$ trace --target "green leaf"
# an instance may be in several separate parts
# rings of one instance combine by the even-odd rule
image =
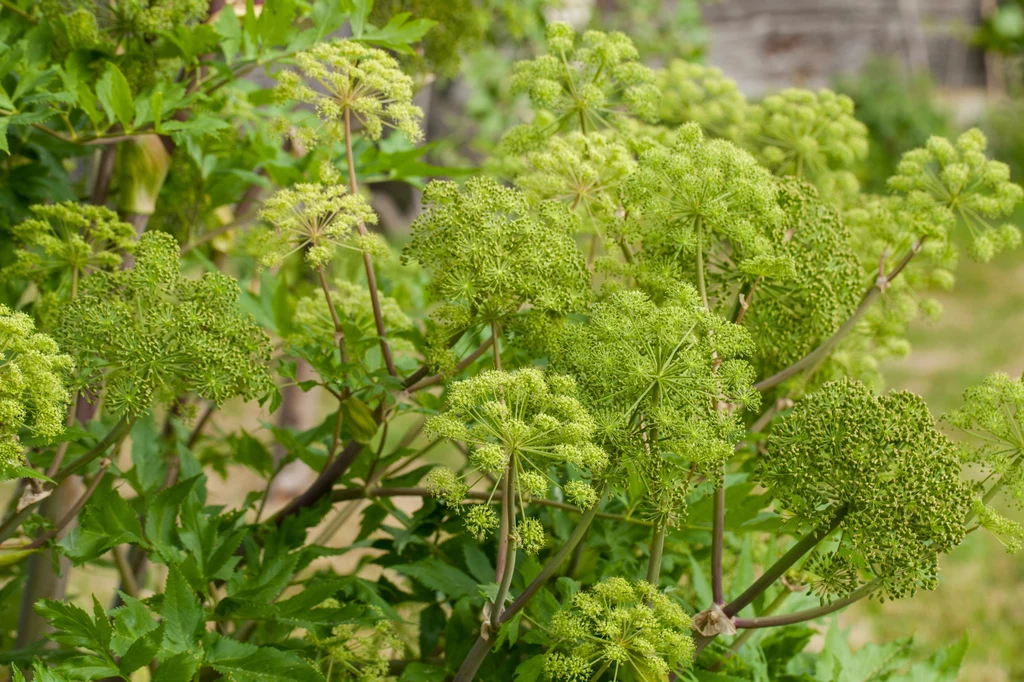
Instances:
[[[364,32],[366,28],[369,16],[373,8],[374,0],[346,0],[345,3],[350,14],[349,20],[353,36],[359,38]]]
[[[148,503],[145,527],[145,533],[148,540],[158,551],[165,561],[170,562],[174,561],[179,557],[180,552],[174,541],[175,537],[178,510],[185,497],[191,493],[199,480],[201,476],[194,476],[161,491]]]
[[[495,570],[486,554],[483,551],[478,543],[473,541],[466,541],[463,545],[463,552],[467,567],[471,575],[480,583],[485,583],[493,581],[495,577]]]
[[[197,636],[205,620],[204,611],[198,600],[194,591],[185,579],[177,565],[170,564],[162,603],[159,610],[166,633],[166,639],[172,651],[178,652],[192,650],[197,640]]]
[[[167,470],[166,463],[161,451],[161,442],[160,435],[151,414],[146,414],[133,425],[131,433],[132,446],[131,451],[131,457],[135,468],[129,473],[131,478],[137,483],[137,490],[144,495],[148,495],[158,488],[163,487]]]
[[[354,439],[361,443],[369,443],[377,431],[378,425],[373,413],[366,403],[355,396],[351,396],[341,403],[343,416]]]
[[[391,567],[396,571],[416,580],[428,588],[445,594],[453,600],[478,594],[478,585],[475,580],[458,569],[435,557],[431,557],[408,565],[399,565]]]
[[[4,118],[0,118],[0,150],[1,150],[9,155],[10,154],[7,137],[8,119]]]
[[[515,682],[540,682],[546,679],[545,670],[545,657],[539,655],[530,658],[518,665],[515,670],[514,677]]]
[[[96,94],[111,123],[115,120],[119,121],[126,132],[130,131],[134,112],[133,97],[127,79],[115,64],[108,62],[106,70],[98,82],[96,88]]]
[[[404,12],[392,16],[387,25],[381,28],[370,26],[358,36],[358,40],[406,54],[414,54],[411,44],[419,41],[438,22],[427,19],[420,19],[410,20],[411,14]]]
[[[225,58],[226,63],[230,65],[238,53],[241,46],[242,36],[242,26],[234,11],[227,12],[221,11],[214,27],[218,35],[221,36],[220,46]]]
[[[184,651],[161,662],[151,682],[181,682],[193,679],[200,666],[202,658],[192,651]]]
[[[906,675],[891,678],[891,682],[956,682],[966,653],[969,646],[969,637],[966,631],[960,640],[939,650],[926,660],[913,665]]]
[[[325,682],[322,674],[297,654],[268,647],[261,647],[220,636],[214,643],[207,655],[207,662],[212,668],[238,682]]]
[[[274,461],[272,456],[263,444],[243,430],[240,435],[231,439],[236,461],[241,464],[248,467],[266,479],[274,473]]]

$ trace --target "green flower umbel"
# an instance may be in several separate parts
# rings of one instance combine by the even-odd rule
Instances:
[[[615,116],[624,111],[647,121],[656,121],[658,92],[654,84],[654,73],[638,60],[638,54],[631,40],[622,33],[585,32],[578,44],[575,30],[566,23],[552,23],[546,28],[548,53],[531,60],[516,63],[511,82],[513,92],[526,92],[537,108],[550,112],[555,118],[549,127],[554,129],[575,128],[585,133],[611,125]]]
[[[75,295],[80,279],[98,269],[114,270],[121,264],[123,254],[132,252],[137,236],[132,226],[120,220],[115,212],[105,207],[68,202],[49,205],[37,205],[30,207],[35,217],[18,224],[13,231],[16,239],[23,247],[16,251],[16,262],[2,271],[3,277],[24,277],[41,284],[48,281],[56,284],[52,289],[67,297]]]
[[[260,262],[266,266],[276,265],[292,254],[302,251],[307,262],[315,268],[322,268],[332,259],[338,248],[377,251],[377,244],[370,235],[363,237],[356,231],[360,222],[373,224],[377,223],[377,216],[363,197],[352,194],[341,184],[300,183],[291,188],[280,190],[266,200],[260,216],[273,226],[273,230],[259,235],[257,244]]]
[[[575,382],[568,377],[544,373],[528,367],[514,372],[490,371],[452,385],[445,412],[427,421],[427,431],[432,435],[466,443],[471,449],[469,465],[480,474],[469,485],[448,469],[434,469],[425,483],[433,493],[464,513],[467,524],[476,534],[486,534],[498,527],[498,516],[488,505],[462,510],[462,500],[468,489],[489,475],[494,481],[492,493],[500,487],[505,476],[511,476],[510,487],[520,511],[531,497],[546,498],[552,486],[560,487],[569,499],[584,509],[596,503],[596,495],[592,487],[580,478],[601,475],[607,463],[607,455],[592,442],[595,426],[593,419],[575,396]],[[535,519],[525,518],[517,524],[514,538],[525,551],[534,552],[544,545],[544,533]]]
[[[963,396],[963,406],[943,416],[943,420],[961,430],[967,438],[961,449],[964,460],[980,467],[987,476],[984,482],[975,486],[976,498],[971,509],[981,525],[1000,537],[1009,551],[1018,551],[1024,541],[1024,528],[999,514],[988,504],[1000,494],[1017,508],[1024,508],[1024,377],[1015,380],[1002,373],[990,375],[982,384],[967,389]]]
[[[746,132],[750,147],[762,162],[777,174],[804,178],[816,184],[828,193],[856,191],[856,180],[847,170],[858,160],[866,157],[868,150],[867,127],[853,117],[854,103],[849,97],[826,90],[815,92],[792,88],[767,97],[751,109],[748,117],[749,128]]]
[[[63,310],[56,334],[73,352],[79,368],[79,385],[104,392],[107,410],[133,417],[147,411],[154,402],[168,402],[192,392],[220,404],[234,395],[251,399],[262,395],[272,386],[267,369],[271,352],[270,340],[255,321],[238,307],[240,293],[236,281],[220,273],[207,273],[197,280],[181,276],[178,247],[172,236],[161,232],[146,232],[139,242],[135,266],[129,270],[96,273],[83,280],[81,294]]]
[[[826,585],[818,586],[821,596],[844,596],[863,579],[878,579],[883,594],[891,599],[913,594],[918,589],[934,589],[937,581],[937,557],[957,546],[965,535],[964,520],[970,506],[970,489],[960,481],[960,463],[952,444],[937,429],[924,401],[908,392],[893,392],[878,398],[860,383],[845,380],[827,384],[797,404],[792,413],[773,427],[765,454],[758,459],[758,475],[786,512],[805,522],[837,526],[838,536],[818,550],[834,567],[829,576],[854,572],[854,579],[832,580],[844,590],[838,594],[828,595]]]
[[[468,180],[462,190],[453,182],[431,182],[425,190],[423,199],[428,208],[412,225],[412,238],[403,255],[424,265],[432,278],[427,289],[435,299],[447,303],[442,314],[464,326],[477,321],[502,323],[526,305],[542,311],[565,313],[579,308],[589,297],[589,279],[585,264],[573,238],[577,222],[565,206],[557,202],[544,202],[534,210],[521,192],[500,185],[492,179],[481,177]]]
[[[992,223],[1011,214],[1024,195],[1024,189],[1009,181],[1010,171],[1006,164],[985,158],[987,141],[981,130],[973,129],[961,135],[954,144],[944,138],[932,137],[925,147],[905,153],[897,168],[896,174],[889,179],[889,187],[906,194],[911,204],[925,208],[937,207],[949,214],[950,220],[966,225],[973,240],[970,254],[977,260],[988,261],[1002,250],[1018,246],[1022,238],[1016,226],[1005,224],[996,228]]]
[[[782,220],[783,215],[776,202],[775,180],[751,155],[726,140],[706,139],[698,124],[690,123],[680,128],[675,148],[653,148],[642,156],[637,170],[626,182],[623,193],[624,203],[629,215],[629,236],[641,240],[645,260],[653,267],[660,261],[678,264],[686,274],[696,271],[695,281],[703,299],[709,296],[705,282],[712,274],[733,269],[725,260],[754,275],[772,275],[788,272],[788,263],[773,257],[773,248],[766,229]]]
[[[585,682],[601,680],[626,680],[651,681],[667,679],[669,673],[688,666],[694,654],[694,644],[690,634],[692,621],[682,608],[647,582],[630,582],[618,576],[596,584],[589,590],[573,595],[570,606],[554,614],[547,632],[554,647],[545,657],[545,671],[551,679],[561,682]]]
[[[696,63],[676,59],[671,61],[667,68],[657,71],[657,82],[660,95],[659,116],[663,124],[681,124],[692,121],[698,123],[714,135],[736,141],[742,136],[749,105],[734,81],[725,77],[719,69]]]
[[[63,432],[67,407],[71,398],[66,385],[74,366],[71,357],[61,353],[55,341],[48,336],[36,332],[32,319],[26,314],[14,311],[0,303],[0,480],[7,480],[18,476],[17,469],[23,465],[23,447],[19,441],[19,430],[26,429],[34,435],[50,440]]]
[[[298,102],[312,105],[321,123],[319,130],[309,127],[297,131],[299,139],[309,146],[322,136],[332,140],[344,139],[346,115],[357,120],[371,139],[378,140],[387,126],[400,131],[412,142],[423,138],[420,123],[423,117],[422,109],[412,103],[413,91],[412,79],[401,71],[398,62],[384,51],[350,40],[334,40],[320,43],[295,56],[299,72],[286,70],[279,73],[275,95],[282,101]]]

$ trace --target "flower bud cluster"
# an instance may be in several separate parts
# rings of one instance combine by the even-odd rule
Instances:
[[[105,385],[106,408],[116,414],[138,416],[150,408],[155,401],[168,402],[192,392],[220,404],[234,395],[250,399],[263,395],[272,385],[267,369],[271,354],[271,341],[252,317],[240,309],[238,284],[222,273],[206,273],[198,281],[181,276],[178,246],[172,236],[161,232],[146,232],[138,243],[135,266],[128,270],[94,273],[83,280],[80,295],[61,310],[56,336],[72,350],[79,370],[78,385],[96,390]]]
[[[346,117],[355,118],[372,141],[380,139],[386,126],[403,133],[408,140],[415,142],[422,138],[421,122],[424,112],[412,103],[413,91],[412,79],[401,70],[397,61],[386,52],[352,40],[334,40],[319,43],[294,57],[299,71],[285,70],[279,73],[275,96],[283,102],[294,102],[312,105],[321,124],[316,127],[304,126],[295,131],[296,138],[307,148],[322,138],[331,141],[344,139],[346,132]]]
[[[49,336],[36,332],[34,323],[29,316],[0,304],[0,481],[15,477],[17,468],[23,465],[23,447],[19,440],[19,431],[25,429],[34,435],[46,439],[51,439],[63,433],[67,408],[72,397],[66,387],[75,366],[70,356],[61,352],[56,342]]]
[[[847,380],[832,382],[798,402],[792,413],[773,427],[765,455],[758,459],[758,475],[784,512],[816,527],[837,522],[839,537],[820,552],[833,555],[819,559],[819,564],[843,568],[828,581],[846,592],[856,585],[847,571],[855,569],[863,579],[879,579],[882,594],[892,599],[912,594],[918,589],[933,589],[937,580],[937,556],[956,547],[965,535],[964,521],[970,505],[970,490],[960,479],[960,463],[952,443],[938,431],[922,399],[904,391],[876,397],[860,383]]]
[[[533,497],[547,497],[552,486],[561,487],[566,498],[581,508],[587,508],[597,502],[596,490],[583,479],[601,476],[608,464],[607,454],[592,442],[595,426],[593,419],[577,398],[575,381],[569,377],[526,368],[512,372],[488,371],[451,386],[445,412],[428,420],[426,428],[429,435],[466,443],[470,448],[469,466],[474,470],[493,478],[496,487],[511,473],[514,484],[512,493],[521,504]],[[431,493],[462,513],[469,529],[477,535],[485,535],[498,526],[498,518],[489,505],[477,505],[463,510],[463,500],[470,487],[461,476],[446,468],[436,468],[428,474],[424,484]],[[536,519],[523,518],[516,527],[512,539],[527,551],[536,552],[543,544],[545,533]]]
[[[1024,196],[1024,189],[1009,180],[1010,172],[1006,164],[985,158],[987,141],[981,130],[973,129],[964,133],[953,143],[942,137],[931,137],[925,147],[906,152],[889,181],[890,188],[906,195],[910,205],[924,209],[937,208],[948,214],[948,224],[959,223],[966,226],[972,239],[970,255],[981,262],[989,261],[1000,251],[1017,247],[1022,240],[1018,227],[1008,224],[994,227],[993,222],[1010,215]]]
[[[639,56],[631,40],[620,32],[605,33],[597,31],[586,31],[579,40],[572,26],[564,23],[548,24],[546,36],[548,52],[532,60],[516,63],[511,82],[513,92],[527,93],[536,108],[549,111],[556,117],[550,127],[557,129],[575,128],[585,132],[608,127],[623,110],[641,119],[652,122],[656,120],[659,96],[653,71],[638,61]]]
[[[680,606],[647,582],[631,582],[619,577],[613,577],[598,583],[588,590],[576,593],[571,599],[571,604],[553,615],[547,632],[555,647],[546,655],[545,670],[551,679],[567,682],[585,682],[604,678],[601,673],[607,671],[609,678],[647,680],[664,679],[672,672],[688,665],[693,657],[695,649],[690,633],[692,620]]]

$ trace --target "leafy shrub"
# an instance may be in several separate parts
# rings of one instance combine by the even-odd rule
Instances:
[[[894,679],[951,679],[967,640],[913,662],[903,641],[852,652],[834,627],[820,656],[806,652],[812,622],[862,599],[902,599],[937,586],[939,559],[977,528],[989,529],[1016,551],[1024,532],[992,506],[1000,494],[1019,504],[1024,494],[1021,382],[999,374],[965,392],[963,405],[937,425],[920,397],[875,393],[881,360],[908,353],[907,330],[921,314],[938,315],[929,290],[954,285],[958,231],[980,262],[1019,245],[1019,231],[1005,221],[1024,195],[975,129],[952,141],[930,136],[893,166],[886,195],[865,193],[853,174],[875,134],[846,95],[790,89],[751,105],[722,73],[678,60],[652,70],[626,34],[548,24],[545,50],[506,69],[527,113],[470,179],[424,161],[425,114],[413,97],[433,76],[456,77],[465,54],[496,37],[464,3],[267,3],[238,10],[200,2],[33,3],[3,0],[0,16],[0,147],[4,178],[3,302],[0,306],[0,474],[16,492],[0,524],[0,641],[13,679],[289,680],[447,680],[851,679],[860,670]],[[375,231],[384,180],[424,189],[407,239]],[[273,494],[283,469],[298,460],[316,472],[309,485],[282,503]],[[305,391],[330,405],[323,422],[299,429],[294,416]],[[115,577],[116,591],[85,585],[81,600],[57,576],[98,572]],[[273,72],[276,88],[245,77],[257,68]]]

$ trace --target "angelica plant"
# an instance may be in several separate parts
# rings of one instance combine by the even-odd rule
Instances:
[[[725,74],[664,49],[666,67],[655,72],[625,34],[548,24],[537,3],[497,3],[500,27],[463,1],[227,4],[180,0],[64,5],[1,0],[0,31],[8,47],[0,92],[0,260],[0,477],[19,479],[0,522],[0,637],[12,677],[176,680],[582,682],[836,677],[878,653],[850,654],[834,629],[820,654],[804,652],[812,623],[864,599],[903,599],[939,584],[942,561],[968,534],[985,527],[1013,551],[1024,543],[1024,531],[999,504],[1024,499],[1021,382],[998,374],[972,390],[938,428],[923,400],[907,392],[881,393],[888,364],[908,353],[916,319],[941,314],[932,291],[954,287],[961,230],[981,260],[1019,241],[1006,222],[1023,194],[975,131],[907,153],[885,196],[865,194],[853,180],[869,142],[852,100],[826,91],[787,90],[750,103]],[[962,653],[947,650],[913,669],[920,679],[948,677]],[[277,80],[271,91],[246,78],[259,68]]]

